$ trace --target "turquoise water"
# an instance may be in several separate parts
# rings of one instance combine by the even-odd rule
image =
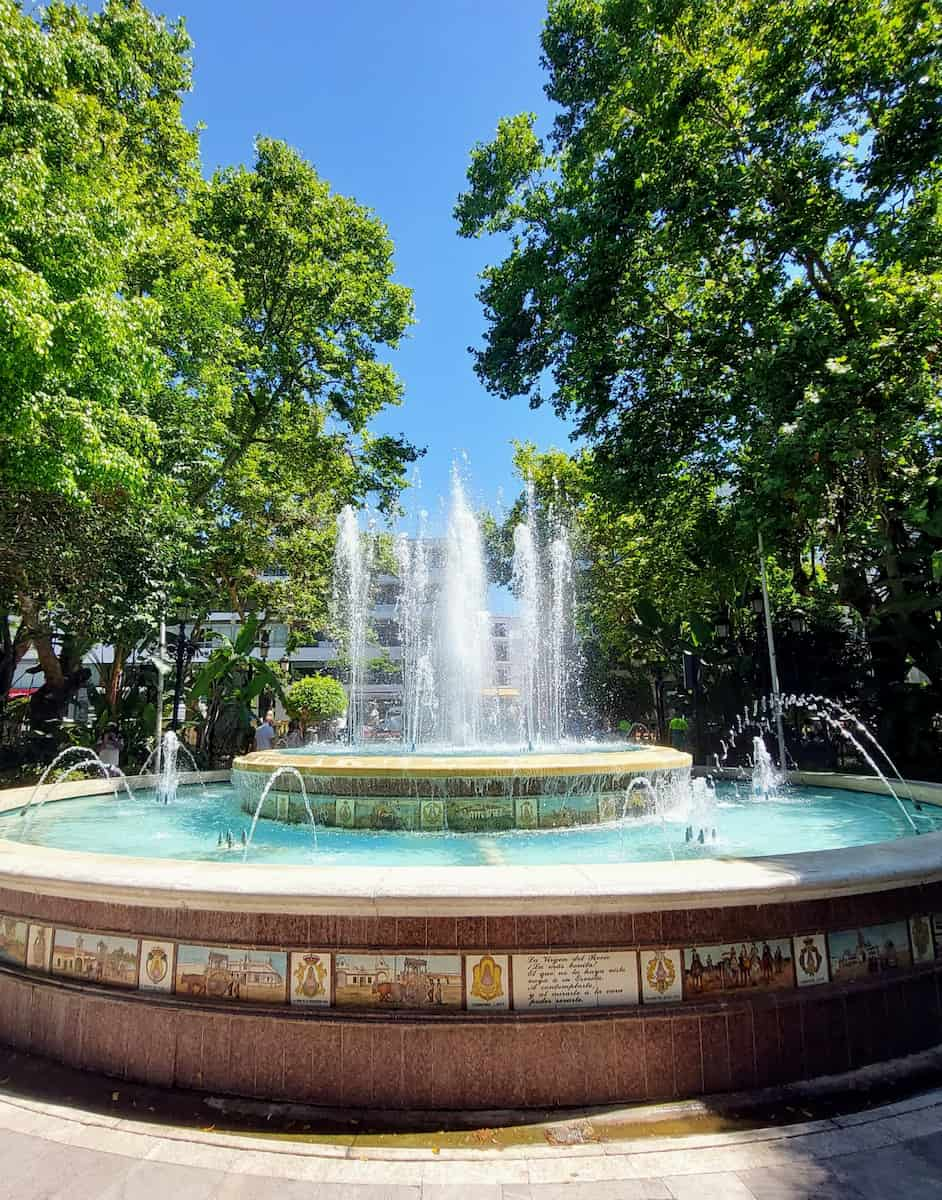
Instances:
[[[478,834],[432,834],[318,829],[316,849],[310,827],[260,820],[248,858],[249,862],[362,866],[595,864],[625,861],[651,861],[671,858],[750,857],[866,844],[896,839],[912,831],[892,798],[833,789],[794,788],[773,799],[755,799],[747,786],[722,783],[711,800],[671,820],[629,818],[626,823],[590,826],[574,829]],[[181,788],[175,804],[158,804],[152,791],[135,792],[134,798],[101,796],[45,804],[25,819],[19,811],[0,817],[0,837],[46,846],[132,856],[211,861],[242,861],[241,835],[251,821],[241,810],[234,789],[225,784]],[[922,814],[910,809],[920,830],[942,829],[942,810],[927,807]],[[705,843],[685,841],[687,825],[705,829]],[[233,849],[216,844],[228,829],[233,834]]]

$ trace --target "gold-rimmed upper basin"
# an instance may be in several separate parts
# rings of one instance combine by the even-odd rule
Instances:
[[[235,759],[232,769],[270,774],[281,767],[292,766],[305,775],[340,778],[395,778],[410,779],[531,777],[535,778],[642,775],[650,772],[690,768],[693,760],[689,754],[669,748],[656,746],[630,751],[585,751],[514,754],[364,754],[257,751]]]

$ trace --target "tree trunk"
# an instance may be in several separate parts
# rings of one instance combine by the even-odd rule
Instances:
[[[119,701],[125,654],[125,649],[120,643],[115,643],[113,660],[105,689],[108,706],[112,714],[116,713]]]
[[[23,593],[19,593],[17,599],[23,623],[29,635],[30,640],[36,649],[46,682],[55,687],[61,687],[64,683],[64,675],[61,664],[52,646],[51,633],[39,620],[40,606],[34,598]]]

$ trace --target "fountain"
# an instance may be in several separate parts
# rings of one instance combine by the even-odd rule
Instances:
[[[306,790],[304,778],[297,769],[287,766],[283,766],[274,771],[261,793],[253,817],[247,840],[244,842],[243,863],[247,860],[248,853],[252,845],[260,814],[263,808],[265,801],[279,778],[284,777],[293,778],[298,784],[303,801],[311,826],[315,851],[317,847],[317,828],[315,819]]]
[[[101,772],[102,777],[112,781],[115,796],[119,785],[123,787],[129,799],[133,798],[126,776],[119,768],[104,763],[96,752],[86,747],[72,746],[60,752],[43,772],[38,782],[31,793],[22,813],[24,822],[29,820],[35,809],[39,809],[54,793],[59,784],[69,775],[75,771],[84,770],[93,767]],[[69,766],[58,771],[54,781],[47,792],[39,794],[49,776],[65,759],[73,756],[77,756]]]
[[[18,814],[28,797],[0,803],[0,1037],[14,1047],[128,1080],[306,1105],[437,1110],[568,1107],[659,1101],[833,1074],[929,1047],[942,1040],[942,787],[910,785],[912,801],[926,803],[919,839],[901,789],[876,795],[871,778],[800,778],[778,793],[766,742],[775,713],[760,699],[737,715],[725,741],[743,757],[751,746],[754,783],[690,779],[689,756],[670,749],[574,741],[570,723],[576,707],[572,615],[572,550],[557,514],[537,512],[532,492],[514,538],[519,670],[511,712],[494,721],[499,675],[490,635],[482,540],[464,481],[456,471],[444,538],[396,539],[403,677],[402,744],[374,746],[364,740],[362,695],[368,653],[374,541],[350,508],[339,519],[334,609],[350,674],[349,745],[248,754],[196,804],[182,788],[175,805],[120,805],[91,794],[24,822]],[[865,760],[871,744],[850,718],[821,701],[816,709],[855,740]],[[159,796],[172,797],[173,745],[156,781]]]
[[[151,751],[141,768],[140,775],[145,776],[152,772],[148,769],[154,764],[158,765],[155,790],[158,802],[169,803],[176,800],[181,774],[177,765],[180,755],[189,760],[189,770],[198,776],[199,772],[196,762],[188,748],[182,744],[174,731],[169,729],[163,735],[158,746]],[[200,785],[205,789],[205,783]]]
[[[635,777],[689,770],[690,756],[672,749],[591,742],[580,744],[568,739],[568,724],[575,705],[572,551],[566,526],[553,511],[541,518],[532,485],[528,486],[526,514],[514,531],[513,584],[519,609],[519,639],[514,651],[523,668],[519,688],[499,688],[487,605],[488,583],[482,534],[460,471],[453,467],[441,566],[431,567],[431,544],[421,517],[417,540],[398,535],[394,544],[400,587],[396,608],[402,651],[402,738],[398,746],[383,745],[381,754],[363,740],[363,686],[368,649],[372,551],[370,534],[361,530],[354,509],[343,509],[339,522],[335,556],[335,616],[349,665],[348,747],[341,752],[320,748],[290,753],[290,763],[305,776],[308,793],[317,794],[319,818],[324,825],[357,828],[398,827],[456,831],[537,827],[557,820],[560,807],[579,795],[573,820],[597,822],[617,819],[621,795]],[[232,775],[246,813],[277,817],[273,804],[258,808],[260,783],[285,760],[278,751],[249,754],[235,760]],[[495,714],[501,692],[511,693],[511,720]],[[289,798],[285,819],[301,820],[296,800]],[[516,726],[517,736],[508,744],[501,739]]]

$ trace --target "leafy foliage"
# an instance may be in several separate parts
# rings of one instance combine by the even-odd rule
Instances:
[[[285,705],[290,716],[300,719],[304,726],[315,725],[342,716],[347,707],[347,698],[343,686],[335,679],[328,676],[312,675],[300,678],[291,684],[286,694]]]
[[[942,331],[942,16],[937,6],[904,0],[782,0],[687,0],[656,6],[636,0],[551,0],[542,40],[549,98],[560,108],[550,138],[542,142],[527,115],[501,122],[495,141],[472,152],[468,189],[455,211],[463,235],[509,231],[511,252],[484,272],[481,293],[489,327],[475,367],[490,389],[568,413],[592,445],[596,491],[650,523],[682,513],[713,521],[717,505],[694,497],[722,497],[725,529],[704,527],[705,551],[720,564],[734,528],[748,541],[759,525],[799,592],[817,577],[809,559],[823,548],[829,588],[866,623],[881,687],[891,688],[913,662],[942,686],[940,346]]]

